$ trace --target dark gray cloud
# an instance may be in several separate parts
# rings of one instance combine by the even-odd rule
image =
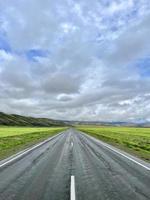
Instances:
[[[54,93],[58,94],[63,93],[67,94],[78,93],[81,85],[82,81],[80,77],[75,77],[71,74],[65,73],[55,73],[57,74],[53,74],[46,77],[44,81],[42,81],[42,85],[41,86],[44,91],[48,93]]]

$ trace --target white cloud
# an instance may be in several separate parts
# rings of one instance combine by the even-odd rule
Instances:
[[[139,23],[130,27],[119,36],[114,42],[114,44],[112,44],[112,48],[111,52],[106,55],[106,62],[107,62],[119,65],[124,65],[144,56],[145,54],[149,54],[150,53],[150,49],[149,45],[150,41],[149,34],[150,36],[150,29],[149,25],[150,15],[148,15]]]
[[[119,1],[119,3],[116,1],[112,1],[112,2],[107,9],[108,14],[113,14],[119,11],[123,11],[130,8],[134,6],[133,0],[130,0],[126,1]]]
[[[149,43],[149,33],[150,35],[148,7],[150,9],[150,4],[147,0],[109,1],[79,1],[77,2],[69,0],[62,1],[42,0],[30,0],[15,1],[7,0],[0,3],[0,23],[1,29],[0,33],[10,46],[11,51],[1,47],[1,36],[0,39],[0,86],[0,110],[2,111],[23,114],[30,114],[36,116],[51,117],[49,118],[96,120],[135,120],[140,118],[149,119],[149,108],[150,100],[148,95],[150,87],[149,76],[145,77],[141,75],[135,63],[140,58],[150,54]],[[34,59],[26,55],[32,49],[36,49]],[[36,56],[36,51],[48,52],[43,56],[38,54]]]
[[[0,61],[6,61],[4,60],[9,61],[13,60],[13,56],[9,53],[5,52],[7,51],[1,50],[0,51]]]

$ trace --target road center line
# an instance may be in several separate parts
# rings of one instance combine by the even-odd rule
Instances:
[[[70,191],[70,200],[75,200],[76,199],[75,190],[75,176],[71,176],[71,180]]]
[[[74,144],[73,143],[72,141],[71,144],[72,148]]]

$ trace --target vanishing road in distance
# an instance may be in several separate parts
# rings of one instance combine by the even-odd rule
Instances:
[[[53,137],[40,145],[16,155],[16,156],[0,162],[0,200],[76,200],[150,200],[150,164],[135,158],[115,148],[74,129],[70,129]]]

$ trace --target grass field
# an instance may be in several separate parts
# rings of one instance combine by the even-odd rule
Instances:
[[[58,128],[37,128],[19,127],[6,127],[2,126],[1,128],[0,126],[0,159],[2,159],[15,153],[25,148],[32,146],[32,145],[50,137],[66,129],[67,128],[62,127]]]
[[[34,127],[11,127],[3,126],[1,127],[0,128],[0,138],[2,137],[6,137],[11,136],[20,135],[29,133],[40,132],[52,130],[57,130],[57,129],[59,130],[60,128],[52,128],[38,127],[40,128]]]
[[[114,145],[145,160],[150,161],[150,128],[144,128],[124,127],[101,127],[80,126],[78,129],[88,134],[106,142]]]

